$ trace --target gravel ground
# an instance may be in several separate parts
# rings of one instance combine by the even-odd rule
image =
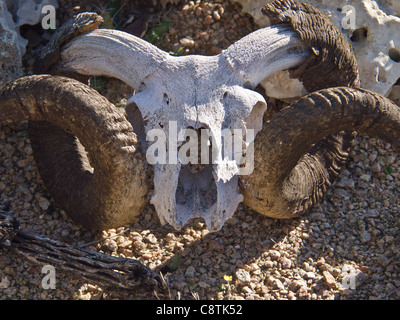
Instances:
[[[153,207],[149,206],[131,225],[94,234],[73,224],[57,206],[43,185],[37,171],[29,139],[26,135],[26,122],[0,127],[0,205],[13,211],[21,222],[21,227],[59,239],[71,244],[82,245],[108,254],[137,259],[149,267],[163,271],[170,286],[169,298],[174,299],[211,299],[288,300],[370,299],[379,300],[400,299],[399,177],[400,159],[389,144],[367,137],[357,137],[351,155],[336,184],[328,191],[324,200],[307,214],[299,218],[290,220],[274,220],[256,213],[242,205],[219,232],[210,233],[200,219],[194,220],[181,231],[175,231],[171,226],[161,226]],[[179,5],[170,7],[158,17],[162,20],[168,17],[171,22],[170,29],[155,43],[165,50],[181,54],[214,54],[256,28],[249,16],[240,14],[240,8],[226,0],[204,1],[182,1]],[[12,256],[0,256],[0,299],[111,299],[118,296],[94,285],[56,271],[56,289],[43,290],[41,268]],[[113,102],[121,102],[131,91],[117,80],[99,80],[103,93]],[[59,22],[64,20],[74,12],[75,1],[60,1]],[[28,74],[41,45],[31,40],[25,63]],[[47,38],[40,29],[32,28],[26,31],[32,39]],[[75,11],[98,10],[105,7],[91,7],[83,2]],[[129,17],[130,7],[125,5],[120,11],[121,21]],[[150,298],[138,292],[122,298],[127,299]],[[280,102],[270,101],[272,110]],[[137,8],[141,3],[133,1]]]

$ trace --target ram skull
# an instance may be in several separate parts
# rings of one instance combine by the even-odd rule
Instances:
[[[301,214],[317,201],[336,176],[346,158],[351,139],[349,134],[332,135],[344,131],[372,132],[377,135],[392,140],[391,136],[355,120],[362,113],[367,124],[380,115],[391,125],[385,129],[395,132],[398,128],[398,110],[389,102],[373,94],[349,87],[359,85],[357,65],[349,45],[337,29],[314,7],[291,0],[283,0],[267,5],[263,10],[276,24],[256,31],[238,41],[216,56],[172,56],[141,39],[120,31],[96,28],[100,19],[94,14],[81,14],[71,23],[63,26],[43,54],[43,61],[46,67],[63,74],[102,75],[119,78],[137,91],[128,101],[126,107],[127,117],[141,144],[136,141],[130,154],[138,162],[127,161],[128,153],[117,159],[106,157],[106,164],[121,167],[121,161],[126,161],[126,170],[135,171],[123,179],[121,196],[111,187],[107,189],[116,198],[94,199],[96,214],[89,208],[82,213],[72,212],[74,219],[91,228],[103,228],[127,223],[132,215],[140,213],[146,201],[145,192],[153,183],[154,191],[151,200],[161,221],[180,229],[192,217],[203,217],[210,230],[219,230],[227,219],[232,216],[241,200],[262,214],[280,218],[292,217]],[[68,206],[74,199],[65,199],[65,187],[60,183],[61,177],[54,178],[55,172],[63,171],[59,160],[52,162],[43,158],[61,157],[57,153],[66,149],[80,154],[73,159],[87,163],[82,146],[74,137],[83,137],[88,157],[100,161],[99,153],[106,152],[107,146],[91,148],[86,136],[75,122],[73,131],[57,120],[51,119],[63,131],[41,122],[34,124],[30,131],[39,169],[44,181],[55,197]],[[269,122],[262,121],[267,106],[264,98],[253,90],[263,79],[277,71],[289,69],[293,77],[298,77],[309,92],[330,87],[347,86],[315,93],[302,99],[293,106],[284,110]],[[254,153],[254,173],[248,157],[244,162],[224,154],[223,132],[236,130],[243,133],[240,150],[233,150],[241,155]],[[110,135],[124,139],[120,129],[115,130],[109,120],[104,120],[96,130],[111,131]],[[193,153],[187,158],[188,143],[192,146],[201,144],[201,152],[210,151],[211,157]],[[107,165],[95,163],[94,176],[107,176]],[[196,135],[194,140],[185,141],[188,132],[207,133],[206,143]],[[384,101],[393,113],[381,114],[376,102]],[[51,92],[59,88],[59,79],[56,86],[47,78],[39,80],[48,84]],[[146,168],[150,161],[155,177],[149,182]],[[120,154],[129,147],[119,147],[117,143],[111,150]],[[5,97],[13,93],[13,87],[7,87],[1,94]],[[124,175],[123,169],[113,171],[113,179],[119,179],[117,174]],[[91,104],[89,113],[99,113],[100,109]],[[124,123],[120,115],[114,116],[119,126]],[[163,152],[162,147],[163,137],[168,141]],[[29,120],[51,120],[30,116]],[[69,87],[74,86],[85,91],[74,82]],[[159,161],[164,152],[166,161]],[[109,205],[102,209],[98,206],[105,203]],[[60,137],[56,142],[50,135]],[[78,121],[72,116],[68,121]],[[85,192],[96,192],[88,188]],[[99,197],[107,197],[103,192]]]
[[[149,137],[150,133],[157,133],[154,129],[163,130],[168,144],[167,161],[153,162],[154,178],[154,193],[151,200],[161,221],[181,228],[191,217],[203,217],[210,230],[218,230],[235,211],[243,197],[238,188],[239,163],[232,157],[225,157],[222,153],[223,145],[221,133],[226,129],[233,130],[238,129],[246,131],[247,145],[252,142],[247,135],[255,134],[262,128],[262,118],[267,106],[264,97],[252,90],[262,79],[279,70],[295,67],[302,63],[309,54],[309,50],[288,26],[273,26],[255,32],[245,37],[216,56],[172,56],[141,39],[121,31],[102,29],[96,30],[74,39],[64,47],[61,55],[64,69],[87,75],[104,75],[121,79],[138,91],[128,100],[126,108],[133,127],[144,126],[143,146],[149,145],[148,151],[153,151]],[[184,135],[188,128],[197,130],[199,137],[209,132],[210,137],[212,162],[207,158],[201,163],[190,162],[203,166],[194,171],[178,154],[178,150],[185,145]],[[199,157],[207,151],[204,145],[198,152]],[[138,123],[141,117],[143,124]],[[136,107],[141,113],[135,112]],[[161,152],[162,145],[157,151]]]

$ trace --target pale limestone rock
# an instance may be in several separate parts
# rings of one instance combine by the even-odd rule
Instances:
[[[21,53],[17,44],[17,40],[18,36],[14,29],[14,25],[11,14],[7,10],[4,3],[0,0],[0,70],[0,88],[9,82],[21,76],[22,74],[22,69]]]
[[[400,77],[400,2],[396,0],[363,0],[359,1],[349,0],[311,0],[307,2],[325,13],[342,32],[352,46],[358,62],[360,71],[361,86],[386,96],[390,94],[392,87]],[[273,75],[263,83],[267,95],[277,98],[301,96],[304,89],[293,80],[291,84],[288,84],[287,74]],[[261,14],[261,8],[267,3],[274,0],[233,0],[243,5],[243,11],[252,15],[256,23],[261,27],[269,25],[269,20]],[[397,91],[392,93],[391,98],[399,98]],[[355,21],[353,25],[349,22]]]
[[[255,22],[258,26],[262,27],[270,25],[270,21],[269,20],[266,16],[262,14],[261,10],[265,5],[267,3],[273,1],[259,0],[233,0],[233,2],[237,2],[241,4],[242,6],[242,11],[249,14],[253,17]]]
[[[303,95],[307,93],[302,84],[299,80],[295,79],[291,79],[289,75],[289,71],[285,70],[277,72],[266,78],[260,83],[265,90],[267,96],[276,98],[284,100],[288,98],[295,98]]]
[[[34,25],[40,22],[44,14],[41,13],[42,7],[46,5],[51,5],[58,8],[58,0],[0,0],[0,87],[4,86],[7,83],[23,75],[22,66],[22,57],[25,53],[26,50],[27,40],[22,37],[19,32],[19,28],[24,24]]]
[[[17,43],[22,56],[24,55],[26,48],[27,40],[22,37],[19,33],[19,28],[23,25],[35,25],[39,23],[44,15],[40,12],[45,5],[50,5],[58,9],[58,0],[0,0],[2,2],[6,4],[6,8],[12,16],[13,29],[17,34]]]
[[[58,8],[58,0],[16,0],[18,1],[12,0],[6,0],[7,6],[12,13],[15,18],[16,26],[19,27],[26,24],[30,25],[34,25],[40,22],[41,18],[45,15],[41,13],[43,6],[50,5],[54,7]]]
[[[391,89],[391,91],[388,97],[388,98],[392,100],[398,104],[400,104],[400,85],[394,85]]]

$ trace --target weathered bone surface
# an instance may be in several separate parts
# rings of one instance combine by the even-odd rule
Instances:
[[[323,161],[314,161],[318,154],[306,153],[313,145],[327,135],[343,130],[347,131],[354,130],[360,133],[380,138],[391,143],[398,151],[400,146],[400,108],[390,100],[376,93],[367,90],[344,87],[335,87],[314,92],[303,97],[289,107],[284,109],[271,119],[269,123],[265,124],[255,142],[255,153],[264,157],[255,156],[255,169],[251,175],[241,177],[241,184],[246,203],[258,212],[274,218],[291,218],[301,215],[306,210],[316,203],[329,185],[329,176]]]
[[[68,41],[84,33],[97,29],[102,22],[104,21],[103,18],[95,13],[88,13],[90,12],[80,14],[73,19],[71,19],[57,30],[57,36],[51,38],[48,44],[42,49],[41,58],[35,66],[36,73],[46,73],[50,72],[53,74],[57,74],[56,70],[51,70],[51,66],[52,68],[60,58],[60,48]]]
[[[238,189],[238,179],[239,163],[221,157],[221,131],[225,129],[254,129],[255,134],[262,128],[262,116],[266,108],[266,104],[262,96],[251,90],[265,77],[279,70],[297,67],[309,55],[309,51],[291,29],[285,26],[272,26],[257,31],[243,38],[216,56],[187,56],[179,57],[171,56],[145,41],[123,32],[112,30],[96,30],[74,39],[65,46],[61,53],[62,60],[61,69],[87,75],[104,75],[118,78],[135,88],[138,92],[127,102],[127,113],[137,114],[135,108],[141,111],[145,134],[156,128],[162,130],[167,138],[173,136],[175,127],[179,141],[175,144],[168,145],[168,155],[177,160],[154,164],[154,194],[150,202],[154,205],[162,223],[169,223],[177,228],[182,227],[191,217],[203,217],[211,230],[218,230],[233,213],[243,198]],[[187,167],[177,155],[187,128],[199,129],[208,129],[217,143],[211,144],[216,160],[195,173]],[[137,117],[131,120],[137,128]]]

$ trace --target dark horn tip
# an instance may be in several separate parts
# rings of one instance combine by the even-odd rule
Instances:
[[[301,3],[296,0],[278,0],[266,5],[261,11],[270,19],[272,24],[284,24],[289,25],[312,51],[312,53],[309,57],[301,66],[296,69],[290,70],[290,74],[292,78],[297,78],[301,81],[308,92],[313,92],[320,89],[341,86],[346,86],[351,87],[360,85],[357,61],[350,45],[341,32],[323,13],[314,7],[305,3]],[[318,73],[318,77],[314,76]]]

